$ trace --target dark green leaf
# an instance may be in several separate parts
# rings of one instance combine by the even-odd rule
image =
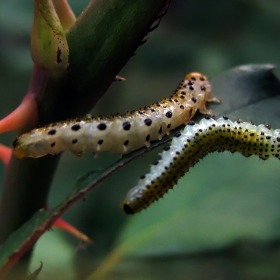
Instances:
[[[262,123],[272,125],[276,128],[279,126],[280,112],[279,108],[280,102],[280,82],[273,72],[276,66],[263,64],[265,65],[248,65],[240,66],[228,71],[213,79],[212,84],[212,89],[213,95],[220,97],[222,101],[221,106],[215,106],[214,110],[215,110],[217,117],[225,115],[234,120],[239,119],[246,121],[252,121],[257,124]]]

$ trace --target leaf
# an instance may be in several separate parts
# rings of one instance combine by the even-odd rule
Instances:
[[[275,65],[265,64],[260,65],[246,65],[235,68],[226,72],[215,78],[212,82],[212,89],[213,95],[217,95],[221,98],[222,102],[221,106],[216,106],[214,109],[217,116],[226,115],[233,120],[240,119],[244,121],[252,121],[257,124],[263,123],[268,124],[277,128],[279,125],[280,113],[279,109],[280,101],[280,84],[278,79],[273,72]]]
[[[236,240],[246,237],[259,239],[272,240],[280,230],[278,221],[279,213],[279,200],[280,196],[278,184],[280,178],[279,171],[279,162],[275,159],[271,159],[263,165],[258,158],[243,159],[240,155],[225,153],[221,155],[211,155],[189,172],[179,183],[174,192],[153,205],[149,209],[131,217],[119,238],[115,248],[100,267],[93,273],[89,279],[101,279],[119,262],[125,257],[132,256],[168,257],[208,250],[215,250],[227,246]],[[212,107],[217,117],[225,114],[233,119],[256,120],[256,124],[267,122],[277,127],[278,112],[280,97],[280,83],[273,73],[274,65],[245,65],[228,71],[212,81],[213,95],[221,97],[222,103]]]

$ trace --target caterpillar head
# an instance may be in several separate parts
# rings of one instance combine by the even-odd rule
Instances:
[[[210,83],[205,75],[202,74],[197,72],[193,72],[186,75],[185,80],[190,80],[195,84],[196,84],[203,88],[202,86],[206,87],[205,88],[205,92],[210,96],[211,87]]]

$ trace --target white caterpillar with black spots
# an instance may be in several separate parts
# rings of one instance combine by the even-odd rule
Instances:
[[[199,73],[191,73],[186,76],[184,80],[180,83],[174,94],[170,97],[144,108],[134,111],[107,117],[85,118],[71,120],[53,123],[44,127],[35,129],[18,137],[14,142],[14,153],[18,158],[29,157],[37,158],[48,154],[55,155],[65,150],[69,150],[79,155],[83,154],[86,149],[96,154],[105,151],[122,154],[127,151],[150,145],[150,141],[160,139],[171,130],[183,124],[188,123],[198,109],[202,114],[213,115],[212,111],[206,108],[206,102],[220,102],[218,98],[210,96],[211,87],[206,77]]]
[[[215,151],[222,152],[227,150],[233,153],[238,152],[247,157],[254,155],[258,155],[261,159],[266,160],[270,155],[280,159],[280,129],[274,130],[267,126],[263,125],[256,126],[250,123],[237,121],[233,122],[226,117],[221,118],[216,121],[206,116],[198,125],[191,121],[182,132],[175,135],[170,145],[165,147],[161,155],[161,159],[153,164],[149,173],[145,175],[141,176],[137,186],[129,191],[122,205],[124,211],[128,214],[133,214],[141,211],[160,198],[172,188],[182,176],[202,158],[208,154]]]

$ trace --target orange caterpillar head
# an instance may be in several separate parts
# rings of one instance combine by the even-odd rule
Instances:
[[[185,77],[186,80],[192,80],[197,83],[199,83],[199,81],[204,83],[205,89],[206,87],[206,92],[210,94],[210,93],[211,89],[211,87],[210,83],[205,75],[202,74],[197,72],[194,72],[187,74]],[[208,98],[210,98],[210,95],[209,96]]]
[[[207,77],[204,75],[200,73],[196,72],[194,72],[187,74],[185,77],[185,79],[193,79],[191,78],[200,79],[202,81],[207,81]]]

